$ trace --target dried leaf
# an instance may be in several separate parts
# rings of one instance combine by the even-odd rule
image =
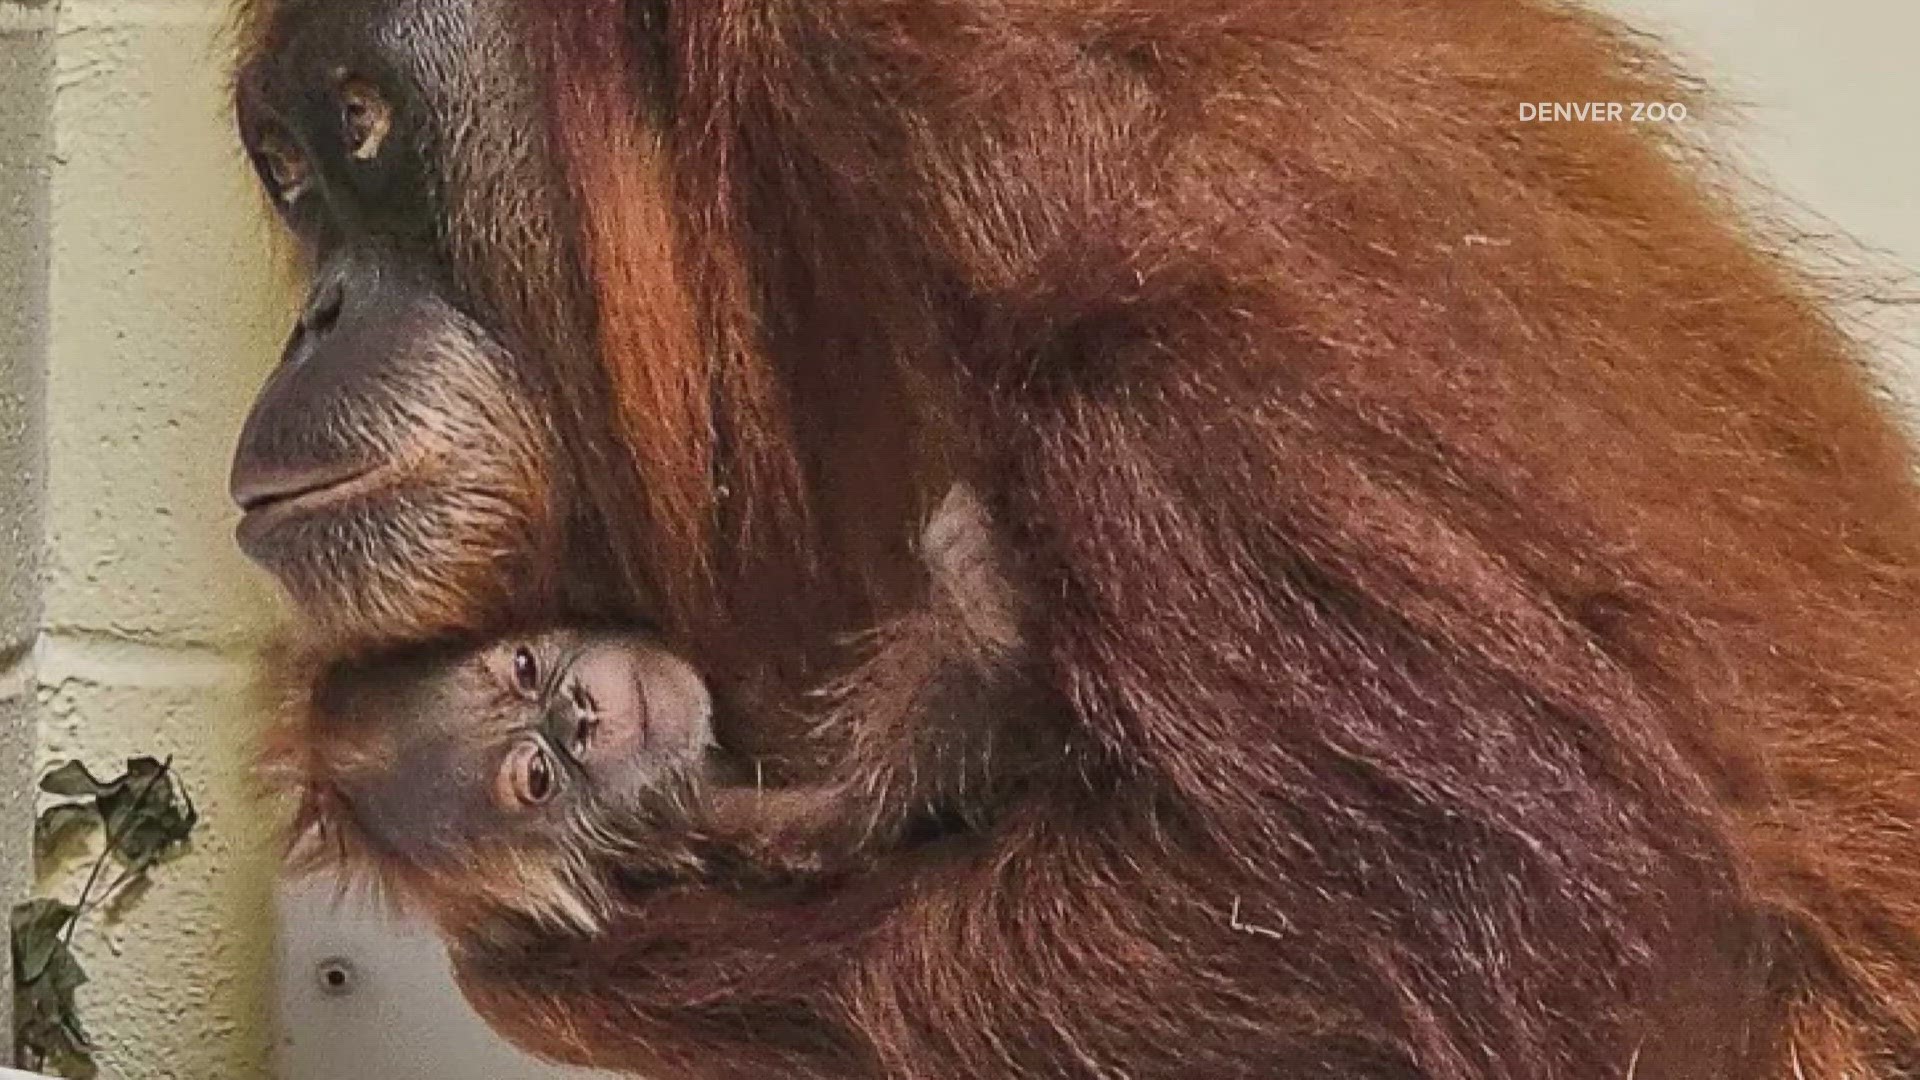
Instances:
[[[50,898],[39,898],[16,905],[11,912],[10,920],[12,955],[16,983],[35,981],[42,977],[55,953],[64,950],[63,934],[77,913],[75,906]]]
[[[36,820],[36,849],[44,854],[76,831],[98,825],[106,830],[107,849],[94,864],[77,906],[49,899],[34,900],[13,908],[11,921],[14,968],[15,1053],[22,1063],[70,1077],[87,1078],[97,1074],[88,1037],[75,1008],[74,994],[88,977],[68,946],[77,918],[98,904],[141,884],[149,867],[185,849],[199,816],[185,789],[167,763],[151,758],[128,759],[125,774],[102,782],[77,760],[63,763],[41,779],[41,790],[70,800],[47,808]],[[108,860],[121,862],[127,869],[97,897],[93,890]]]
[[[48,858],[75,834],[98,827],[101,822],[99,814],[90,802],[70,802],[53,805],[41,813],[35,824],[35,852],[41,859]]]
[[[119,781],[103,783],[94,777],[82,762],[75,760],[68,760],[41,778],[40,789],[49,794],[78,798],[95,798],[111,790]]]
[[[12,946],[15,969],[14,1003],[15,1054],[21,1061],[42,1068],[56,1068],[70,1077],[92,1077],[97,1070],[91,1054],[90,1041],[76,1011],[75,991],[87,982],[87,974],[69,949],[63,933],[76,915],[74,906],[50,899],[38,899],[16,906],[11,913]]]
[[[143,869],[182,852],[198,820],[197,810],[168,766],[151,758],[129,759],[127,771],[97,800],[100,814],[105,823],[114,856],[127,866]]]

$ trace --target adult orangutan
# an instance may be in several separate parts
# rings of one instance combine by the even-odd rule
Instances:
[[[645,624],[712,684],[712,740],[761,794],[568,854],[588,917],[559,919],[538,897],[434,908],[470,999],[499,1027],[548,1056],[665,1078],[1815,1078],[1920,1076],[1920,514],[1909,453],[1872,391],[1863,357],[1795,267],[1757,242],[1674,125],[1522,123],[1524,102],[1691,100],[1668,67],[1615,25],[1541,0],[257,0],[243,5],[237,96],[244,143],[313,270],[314,298],[242,438],[233,476],[245,549],[286,585],[329,664],[542,625]],[[313,824],[363,856],[379,837],[342,770],[398,766],[348,760],[296,709],[277,753]],[[978,493],[993,591],[986,618],[928,573],[915,537],[956,482]]]

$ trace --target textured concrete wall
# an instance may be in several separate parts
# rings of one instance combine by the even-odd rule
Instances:
[[[11,906],[28,888],[31,757],[33,744],[31,647],[40,618],[39,575],[44,434],[42,373],[45,365],[48,204],[47,199],[53,38],[51,9],[0,0],[0,907]],[[9,1030],[10,993],[0,997],[0,1030]],[[0,984],[11,985],[7,954],[0,951]],[[12,1040],[0,1040],[0,1065],[6,1062]]]
[[[271,245],[229,130],[220,0],[65,0],[59,5],[55,87],[44,617],[36,655],[41,763],[77,755],[106,770],[129,755],[171,756],[203,812],[201,836],[188,856],[155,872],[153,887],[117,920],[84,928],[82,958],[95,979],[82,993],[82,1007],[109,1076],[232,1080],[267,1076],[273,863],[248,794],[247,742],[258,725],[249,713],[247,652],[261,637],[272,609],[266,587],[235,551],[225,490],[226,457],[250,397],[284,332],[288,302],[266,260]],[[44,885],[70,896],[78,865]]]

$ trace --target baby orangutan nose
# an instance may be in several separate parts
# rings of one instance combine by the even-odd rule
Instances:
[[[589,637],[580,653],[566,665],[559,688],[549,696],[547,723],[549,737],[570,751],[577,762],[591,773],[602,768],[618,768],[621,761],[640,754],[657,755],[666,760],[680,760],[705,750],[711,742],[710,705],[703,683],[691,666],[669,653],[629,639],[625,634]]]
[[[577,681],[567,693],[557,696],[549,711],[546,728],[565,744],[575,759],[584,761],[592,746],[592,738],[599,725],[599,705],[593,699],[583,683]],[[644,742],[644,713],[641,719]]]

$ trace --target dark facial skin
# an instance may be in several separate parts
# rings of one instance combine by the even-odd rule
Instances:
[[[542,373],[503,345],[509,310],[464,286],[451,252],[464,234],[443,224],[460,199],[490,199],[501,186],[538,190],[542,165],[532,147],[503,148],[478,166],[452,171],[433,163],[443,124],[484,133],[485,119],[461,119],[467,79],[495,64],[511,67],[498,21],[478,18],[475,6],[429,2],[353,3],[289,5],[274,29],[273,59],[241,72],[236,85],[239,132],[268,200],[296,242],[312,286],[276,372],[259,394],[234,451],[230,493],[244,513],[237,532],[242,550],[277,578],[300,609],[308,632],[321,639],[380,644],[420,640],[490,622],[533,622],[550,597],[534,555],[553,553],[570,470],[559,470]],[[525,198],[511,228],[548,236],[546,203]],[[498,94],[513,94],[511,75],[491,80]]]
[[[323,681],[314,698],[324,738],[374,736],[389,744],[391,768],[347,773],[340,790],[353,818],[372,844],[405,863],[426,867],[451,866],[506,839],[518,847],[581,853],[607,834],[658,822],[683,809],[712,748],[711,709],[702,681],[694,670],[641,634],[560,629],[495,641],[470,650],[415,653],[334,668]]]

